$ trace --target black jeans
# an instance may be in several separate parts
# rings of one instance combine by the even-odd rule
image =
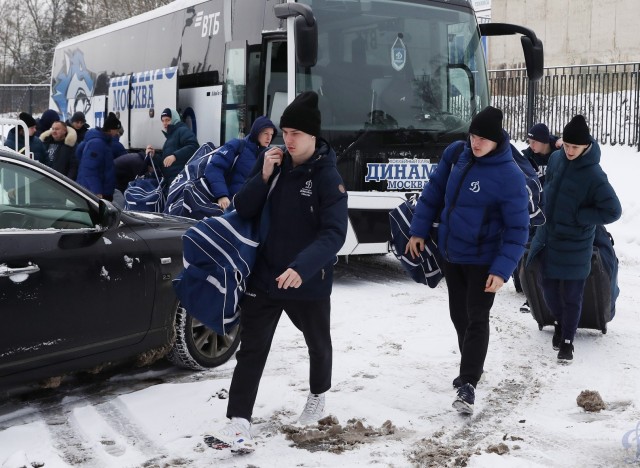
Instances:
[[[302,332],[308,348],[310,359],[310,370],[309,374],[310,392],[318,394],[323,393],[331,388],[332,361],[332,346],[330,332],[330,298],[310,301],[273,299],[262,293],[247,292],[240,303],[241,313],[241,341],[240,348],[236,355],[237,364],[231,382],[227,412],[227,417],[240,417],[251,420],[259,385],[276,328],[283,311],[287,314],[294,325]]]
[[[449,263],[444,261],[443,270],[448,289],[450,316],[457,333],[459,350],[461,354],[460,369],[459,375],[463,383],[471,383],[475,388],[482,374],[485,360],[488,349],[490,328],[489,321],[489,314],[495,298],[495,293],[484,292],[488,274],[489,265],[473,265]]]

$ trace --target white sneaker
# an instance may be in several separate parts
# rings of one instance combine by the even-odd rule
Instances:
[[[308,425],[313,424],[323,417],[325,404],[325,394],[314,394],[310,393],[305,406],[297,422],[302,425]]]
[[[224,427],[211,433],[210,437],[205,437],[208,445],[215,449],[219,450],[229,448],[235,453],[248,453],[253,452],[255,448],[250,429],[251,425],[247,419],[234,417]]]

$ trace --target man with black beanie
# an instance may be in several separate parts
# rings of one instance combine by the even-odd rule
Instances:
[[[509,136],[502,128],[502,111],[489,106],[477,114],[471,121],[468,141],[454,142],[446,148],[436,169],[419,198],[411,225],[407,252],[415,258],[422,251],[434,221],[440,218],[438,230],[437,244],[444,261],[440,266],[444,274],[448,291],[450,316],[457,334],[460,357],[459,375],[452,380],[456,395],[452,406],[461,414],[472,414],[474,410],[475,390],[483,372],[485,359],[488,351],[490,323],[489,318],[495,295],[512,274],[524,252],[529,230],[528,193],[524,174],[513,160]]]
[[[599,163],[601,154],[599,145],[591,136],[585,118],[581,115],[577,115],[564,127],[562,148],[551,155],[547,168],[544,189],[546,223],[538,227],[531,243],[527,266],[539,258],[542,276],[541,286],[546,304],[556,321],[552,344],[553,349],[558,351],[558,362],[567,363],[572,362],[574,349],[573,341],[580,320],[585,284],[590,272],[596,225],[605,225],[615,221],[621,217],[621,204]]]
[[[305,425],[315,423],[323,416],[326,392],[331,388],[332,348],[330,330],[330,299],[333,275],[333,264],[346,236],[348,220],[346,191],[336,167],[336,155],[327,142],[320,138],[321,116],[318,107],[318,94],[304,91],[290,103],[283,113],[280,122],[286,148],[274,147],[260,155],[246,183],[233,199],[238,214],[244,218],[260,220],[260,228],[263,238],[247,289],[240,303],[241,347],[236,355],[237,363],[230,386],[227,417],[231,420],[226,426],[213,434],[217,448],[230,448],[236,452],[252,452],[251,419],[261,377],[277,325],[283,311],[303,334],[310,356],[309,393],[306,404],[298,422]]]

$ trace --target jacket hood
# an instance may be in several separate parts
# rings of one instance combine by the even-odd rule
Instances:
[[[76,146],[77,138],[77,133],[75,129],[71,126],[67,126],[67,134],[64,141],[64,144],[70,147]],[[47,143],[51,142],[46,140],[49,138],[52,142],[54,140],[51,136],[51,128],[41,134],[39,138],[42,142]]]
[[[267,128],[272,128],[274,131],[274,139],[277,134],[277,128],[270,119],[265,116],[259,116],[254,122],[249,133],[249,137],[253,142],[258,143],[258,137],[261,131]]]
[[[179,120],[175,123],[172,122],[167,128],[167,130],[162,130],[162,133],[167,137],[173,133],[176,129],[184,126],[184,127],[188,128],[186,124],[178,119]]]
[[[474,159],[476,163],[487,164],[498,164],[512,160],[510,137],[506,131],[502,130],[503,135],[502,139],[494,150],[487,154],[481,157],[474,156],[471,147],[470,138],[467,139],[467,145],[472,159]]]
[[[60,116],[55,110],[51,109],[47,109],[42,115],[38,121],[38,128],[40,132],[43,132],[50,129],[53,123],[54,122],[60,120]]]
[[[112,137],[108,134],[104,133],[100,128],[92,128],[94,129],[89,129],[86,134],[83,143],[90,140],[95,139],[101,139],[107,142],[110,142]]]

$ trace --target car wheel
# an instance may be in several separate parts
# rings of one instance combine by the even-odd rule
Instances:
[[[240,342],[239,324],[235,326],[224,336],[219,335],[188,314],[182,305],[178,305],[176,313],[175,327],[176,339],[172,349],[167,356],[170,361],[180,367],[195,370],[202,370],[219,366],[229,360],[236,350]]]

